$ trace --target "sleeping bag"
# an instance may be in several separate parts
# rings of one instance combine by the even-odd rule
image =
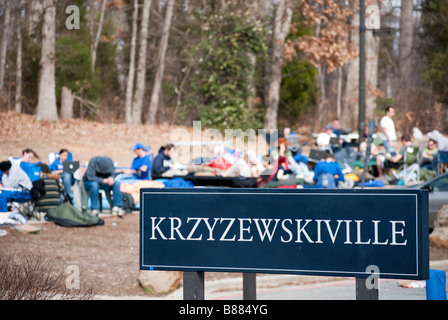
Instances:
[[[68,202],[66,202],[53,209],[49,209],[46,217],[51,221],[60,226],[67,227],[88,227],[100,225],[104,225],[104,220],[103,220],[96,216],[81,212]]]

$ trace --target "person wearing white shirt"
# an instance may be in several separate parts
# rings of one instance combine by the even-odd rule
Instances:
[[[24,188],[31,190],[33,186],[31,181],[27,174],[18,166],[12,166],[8,169],[5,170],[1,169],[4,173],[2,179],[2,183],[5,188],[19,189],[21,190]],[[7,164],[3,165],[2,164],[2,168],[7,168]]]
[[[11,201],[22,202],[26,202],[31,200],[31,190],[33,186],[31,180],[23,170],[18,166],[12,165],[10,161],[5,161],[0,163],[0,169],[3,173],[2,179],[2,183],[0,183],[0,187],[5,189],[0,189],[0,212],[8,212],[7,202]]]
[[[381,119],[380,123],[380,127],[382,131],[383,135],[383,144],[386,149],[386,153],[393,155],[395,155],[396,151],[396,144],[397,138],[395,126],[393,119],[395,115],[395,111],[393,107],[389,106],[385,108],[385,116]]]

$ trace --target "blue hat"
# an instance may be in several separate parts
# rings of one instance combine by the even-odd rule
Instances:
[[[141,143],[136,143],[131,149],[135,151],[135,150],[140,149],[142,149],[146,151],[149,151],[150,147],[146,147]]]

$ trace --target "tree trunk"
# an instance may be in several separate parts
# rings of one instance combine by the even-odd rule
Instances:
[[[272,55],[270,63],[268,67],[268,81],[266,105],[267,105],[265,118],[264,121],[265,129],[277,129],[278,125],[277,121],[278,117],[278,111],[280,91],[282,76],[283,52],[286,37],[289,33],[290,25],[292,18],[292,10],[287,5],[287,0],[280,0],[280,1],[276,8],[274,24],[274,31],[272,43]]]
[[[95,68],[97,56],[97,52],[99,41],[101,35],[104,18],[107,1],[108,0],[103,0],[101,9],[100,18],[98,29],[96,34],[95,41],[92,45],[91,53],[92,59],[92,72]]]
[[[378,85],[378,75],[379,57],[380,41],[379,37],[374,36],[372,32],[366,32],[366,98],[366,123],[368,126],[369,120],[375,120],[376,97],[372,92],[377,89]]]
[[[43,13],[43,7],[42,0],[30,0],[29,12],[27,13],[28,29],[28,34],[30,38],[35,39],[36,39],[36,33],[35,33],[41,20]]]
[[[133,110],[133,122],[137,124],[142,124],[142,119],[143,101],[145,88],[146,78],[147,40],[148,36],[149,20],[150,16],[151,0],[145,0],[144,3],[140,33],[140,45],[138,59],[137,76],[132,108]]]
[[[342,100],[341,102],[342,96],[342,89],[343,75],[343,71],[342,67],[339,67],[337,70],[337,111],[336,116],[339,120],[340,119],[342,110]]]
[[[254,114],[253,113],[255,106],[255,105],[254,101],[256,97],[256,93],[255,74],[256,65],[257,59],[256,61],[256,56],[254,53],[248,52],[250,53],[246,53],[248,62],[250,66],[248,74],[248,85],[249,95],[247,101],[248,108],[250,112],[250,114]]]
[[[38,98],[38,104],[36,110],[36,116],[37,120],[54,121],[58,120],[55,89],[55,45],[56,13],[56,9],[54,0],[43,0],[44,13],[42,31],[42,51],[40,63]]]
[[[343,102],[340,118],[341,125],[345,128],[357,128],[359,109],[359,56],[348,62],[345,68],[346,78]],[[366,124],[371,120],[375,120],[375,102],[376,98],[373,92],[377,87],[378,78],[379,38],[374,36],[372,32],[366,32],[365,38],[366,68]],[[352,26],[351,37],[350,35],[352,46],[359,49],[359,10],[354,12],[351,24]]]
[[[0,97],[2,97],[3,89],[4,85],[5,73],[6,58],[8,42],[9,31],[10,23],[10,15],[11,9],[10,11],[11,1],[7,0],[6,5],[3,16],[3,23],[2,28],[3,26],[2,40],[0,50]]]
[[[343,104],[341,114],[340,123],[343,128],[357,128],[359,109],[359,78],[360,66],[359,55],[357,57],[349,61],[344,68],[345,69],[346,77],[345,87],[343,99]],[[351,37],[350,35],[352,46],[355,48],[359,48],[359,25],[360,21],[359,14],[359,9],[353,13],[351,25],[352,26]]]
[[[159,49],[159,53],[156,74],[153,86],[149,109],[149,113],[147,121],[148,124],[156,124],[156,117],[159,105],[161,91],[163,78],[164,74],[165,60],[169,37],[171,25],[174,4],[174,0],[169,0],[167,5],[165,19],[163,28],[162,37]]]
[[[138,13],[138,0],[134,0],[134,9],[132,23],[132,34],[131,43],[130,62],[127,83],[126,89],[125,108],[125,120],[127,124],[132,124],[132,98],[134,89],[135,71],[135,63],[136,45],[137,31],[138,25],[137,27]]]
[[[17,49],[16,66],[17,70],[16,77],[16,81],[15,104],[15,110],[18,114],[22,112],[22,46],[23,48],[21,21],[20,16],[17,20]]]
[[[399,67],[400,77],[403,81],[402,82],[406,83],[409,79],[412,69],[412,62],[413,40],[413,1],[402,1],[401,7],[400,26],[399,51]]]
[[[68,88],[64,86],[62,87],[61,98],[61,114],[60,112],[61,119],[72,119],[73,117],[73,109],[74,99],[75,97],[72,91]]]
[[[409,97],[409,91],[411,83],[411,76],[413,68],[412,54],[413,52],[413,1],[402,1],[401,4],[400,29],[399,48],[399,78],[397,82],[399,86],[398,89],[398,95],[397,104],[399,109],[404,113],[406,113],[408,109]]]

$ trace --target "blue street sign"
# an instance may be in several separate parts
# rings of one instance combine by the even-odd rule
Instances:
[[[367,277],[371,275],[369,270],[376,270],[382,278],[423,280],[428,278],[429,270],[428,192],[424,190],[386,190],[238,189],[145,189],[141,189],[140,246],[140,269],[145,270],[166,270],[292,274],[355,277]]]

